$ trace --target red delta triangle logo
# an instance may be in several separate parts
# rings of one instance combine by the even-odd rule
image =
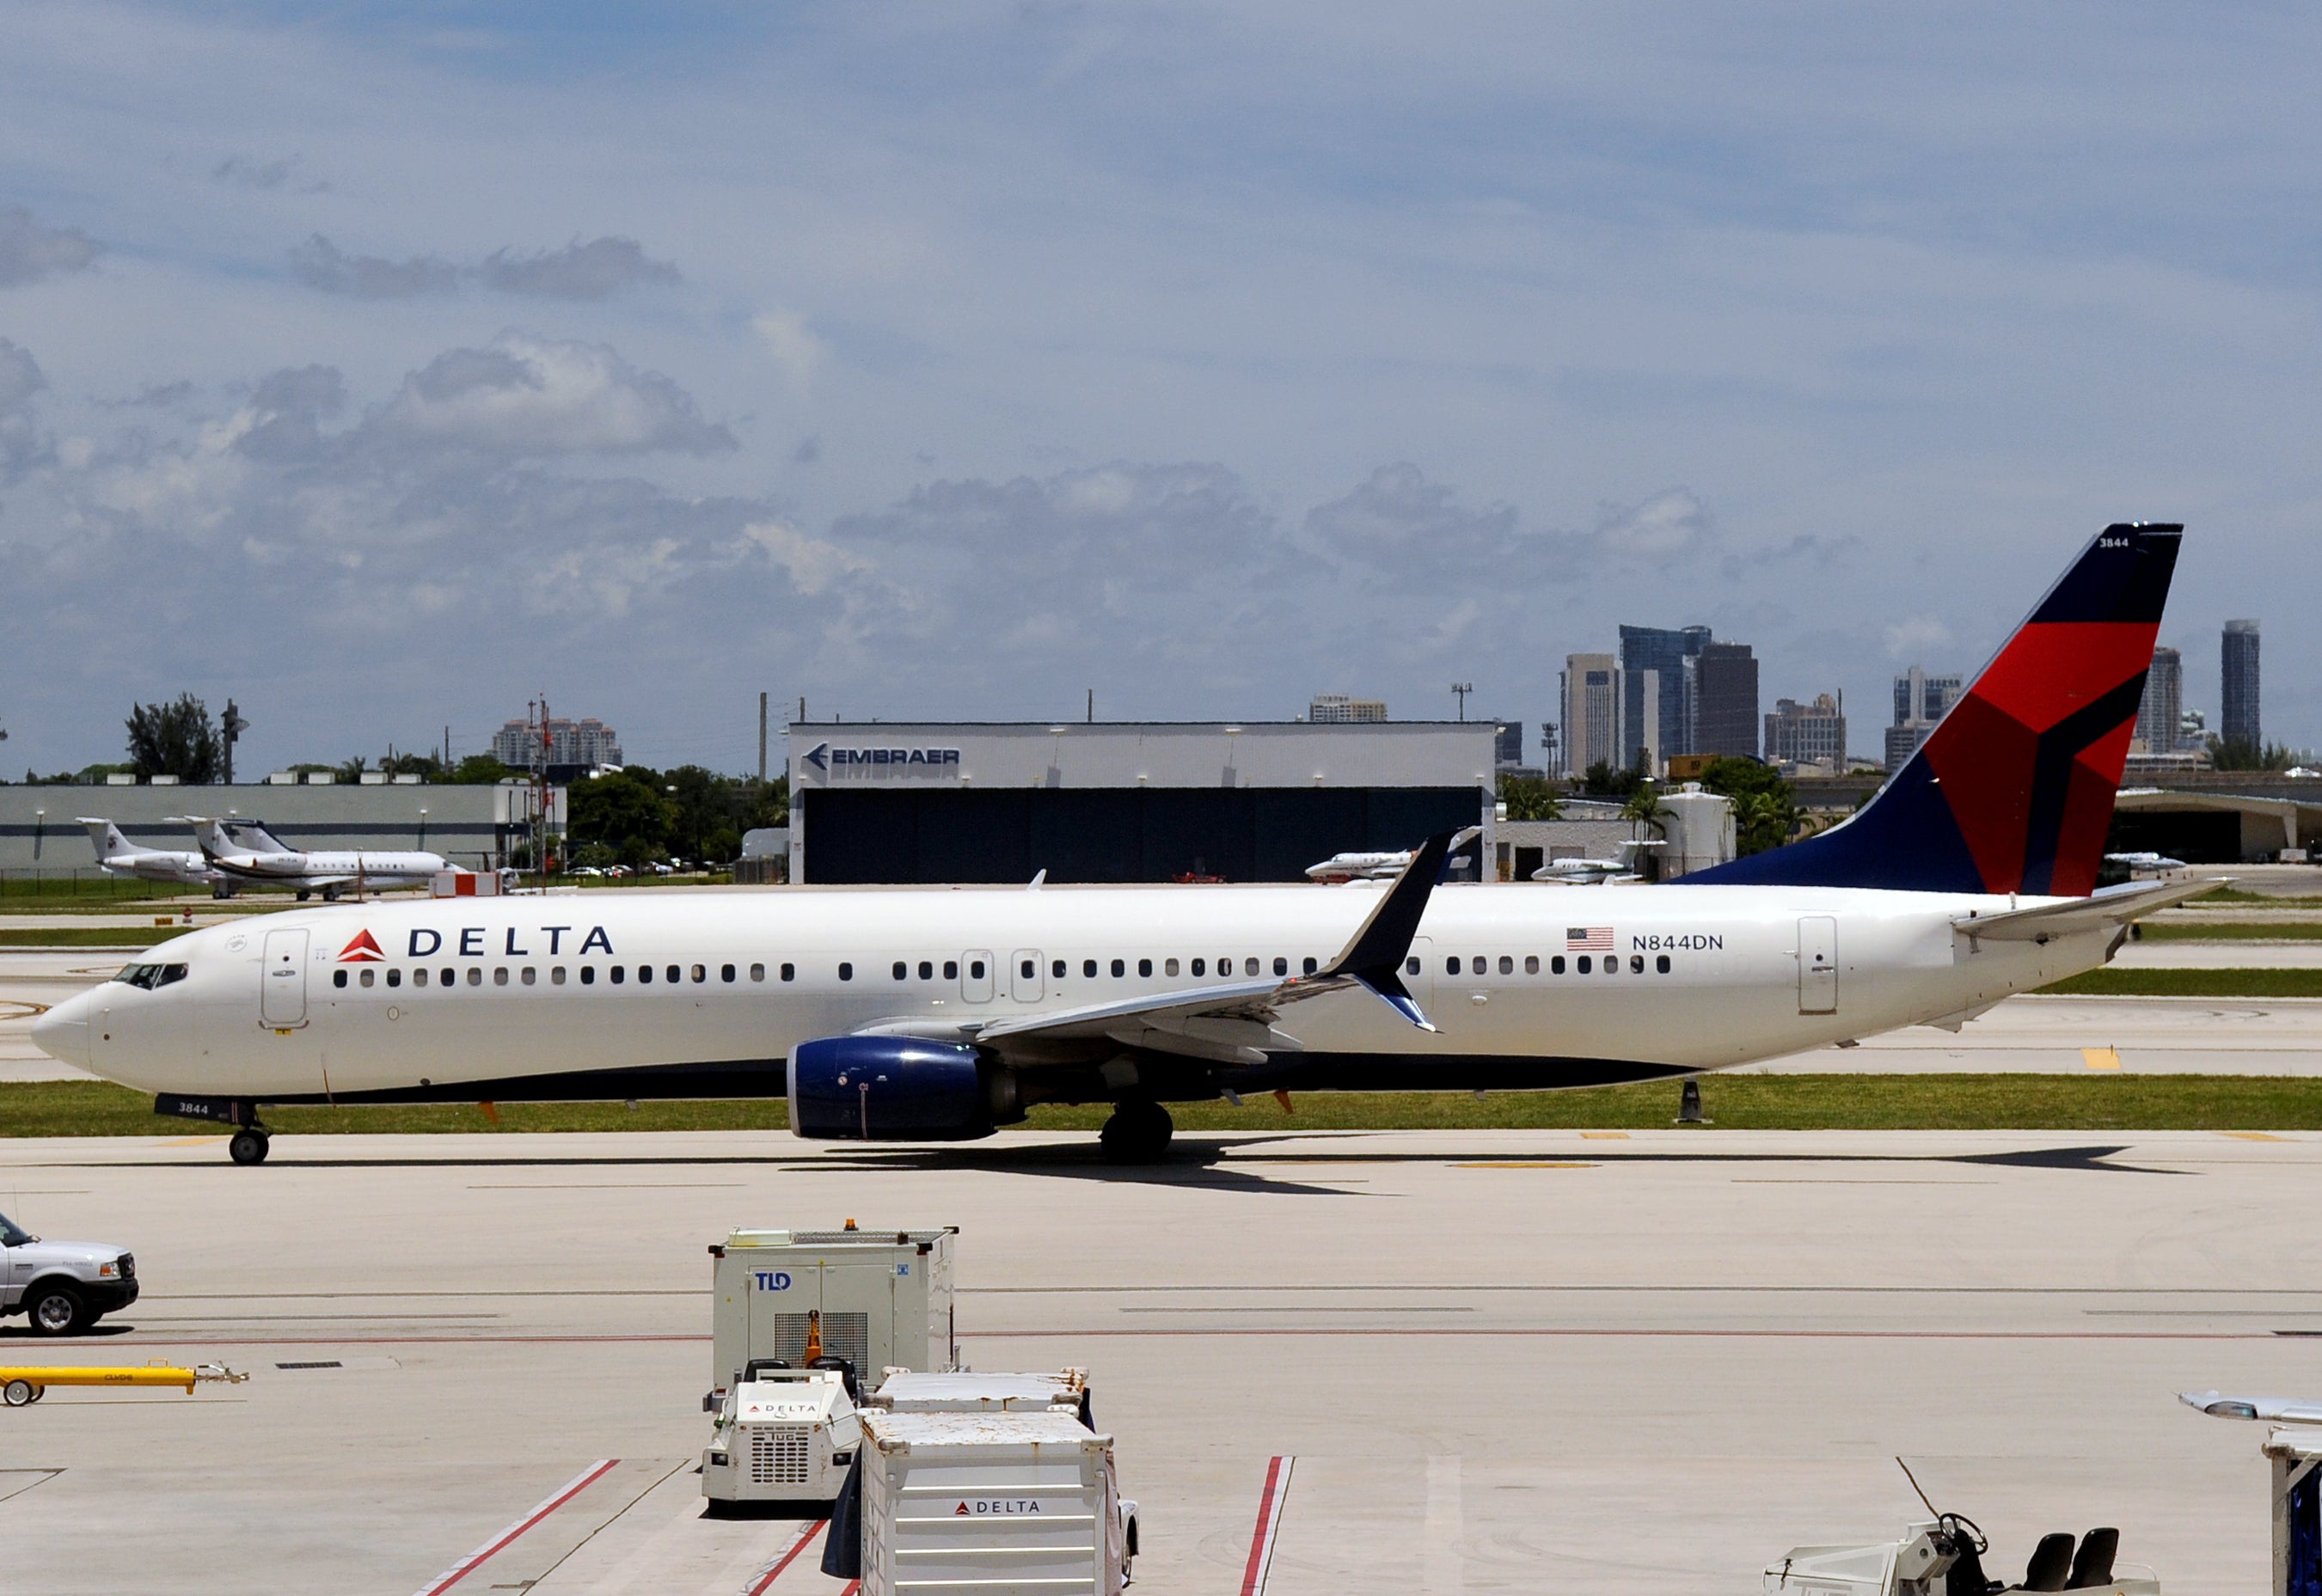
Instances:
[[[338,957],[337,962],[384,962],[385,954],[368,929],[363,929],[348,943]]]
[[[970,1516],[970,1510],[967,1503],[963,1500],[955,1509],[955,1516]]]

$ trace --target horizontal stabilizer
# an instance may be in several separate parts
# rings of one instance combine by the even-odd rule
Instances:
[[[2214,889],[2218,883],[2212,879],[2169,883],[2116,887],[2101,890],[2089,898],[1992,915],[1970,915],[1953,918],[1954,930],[1979,939],[2039,942],[2055,937],[2118,927]]]

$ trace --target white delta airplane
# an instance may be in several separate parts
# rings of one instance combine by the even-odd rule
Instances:
[[[1910,762],[1865,808],[1831,831],[1659,886],[1605,886],[1580,895],[1488,884],[1436,889],[1452,834],[1430,837],[1390,886],[1360,894],[1291,885],[597,894],[407,901],[289,911],[183,935],[37,1019],[32,1036],[49,1054],[156,1096],[156,1111],[231,1123],[236,1161],[264,1158],[268,1104],[788,1097],[793,1132],[809,1139],[937,1141],[980,1138],[1044,1102],[1115,1104],[1100,1145],[1122,1163],[1163,1157],[1173,1129],[1165,1104],[1270,1090],[1544,1090],[1682,1077],[1921,1023],[1954,1026],[2008,997],[2106,963],[2136,919],[2208,884],[2094,886],[2180,536],[2178,525],[2115,524],[2092,539]]]
[[[453,868],[440,854],[422,851],[302,851],[289,848],[256,822],[232,822],[189,815],[200,850],[200,857],[226,880],[234,884],[291,887],[301,902],[318,890],[326,901],[335,901],[343,888],[351,885],[377,889],[430,885],[436,874]]]
[[[209,886],[217,898],[233,896],[233,881],[208,863],[199,852],[163,851],[140,847],[128,842],[115,823],[106,818],[81,816],[76,819],[88,831],[99,864],[105,873],[156,882]]]

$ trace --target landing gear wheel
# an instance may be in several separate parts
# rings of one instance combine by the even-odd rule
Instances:
[[[81,1295],[67,1284],[43,1282],[33,1287],[27,1305],[28,1318],[35,1334],[43,1336],[62,1336],[77,1334],[87,1328],[90,1321]]]
[[[262,1128],[250,1127],[238,1131],[231,1139],[229,1150],[233,1161],[239,1164],[255,1164],[264,1163],[270,1147],[270,1137]]]
[[[337,902],[339,896],[339,889],[334,886],[323,889],[322,896],[326,902]]]
[[[300,889],[296,890],[296,900],[299,902],[306,902],[309,900],[312,895],[311,889]]]
[[[1174,1133],[1174,1121],[1166,1108],[1151,1101],[1128,1101],[1120,1102],[1100,1132],[1100,1147],[1107,1162],[1118,1164],[1156,1163],[1165,1159]]]
[[[0,1400],[5,1400],[5,1405],[13,1407],[25,1406],[36,1400],[35,1389],[29,1381],[20,1378],[8,1380],[4,1391],[0,1391]]]

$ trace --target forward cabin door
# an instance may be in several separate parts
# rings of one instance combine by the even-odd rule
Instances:
[[[308,932],[304,929],[269,930],[264,938],[261,979],[261,1025],[271,1029],[291,1029],[306,1024],[306,974]]]
[[[1798,962],[1799,1010],[1800,1014],[1832,1014],[1838,1010],[1838,968],[1836,959],[1836,920],[1832,916],[1802,917],[1798,922]]]

